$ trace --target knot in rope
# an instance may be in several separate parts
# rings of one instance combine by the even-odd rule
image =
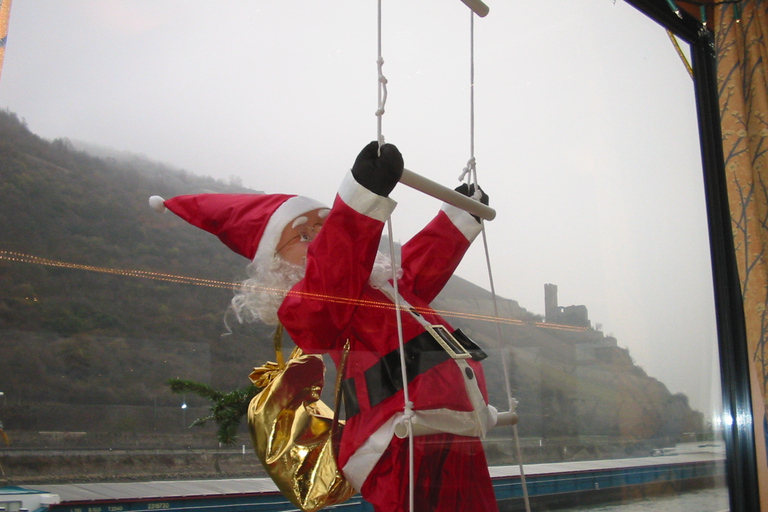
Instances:
[[[414,417],[415,413],[413,409],[413,402],[408,400],[405,404],[404,411],[404,419],[405,419],[410,422]]]
[[[382,129],[382,118],[385,112],[385,106],[387,99],[387,84],[388,82],[386,78],[383,74],[382,67],[384,63],[384,60],[380,54],[377,60],[379,89],[378,94],[378,107],[375,113],[377,120],[377,139],[379,147],[378,155],[380,156],[380,151],[385,142]]]
[[[382,67],[384,63],[384,59],[380,56],[377,60],[378,71],[379,91],[379,101],[378,108],[376,111],[376,116],[381,117],[385,112],[385,107],[387,99],[387,88],[386,86],[388,82],[387,78],[383,74]]]
[[[462,172],[459,177],[459,181],[464,181],[464,180],[468,174],[472,173],[475,169],[476,165],[476,161],[474,156],[472,156],[468,161],[466,166],[462,171]]]
[[[384,84],[388,83],[387,79],[386,78],[383,74],[382,68],[385,61],[382,57],[377,58],[378,78],[379,82]]]

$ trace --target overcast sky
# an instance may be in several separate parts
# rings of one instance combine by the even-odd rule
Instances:
[[[687,393],[696,407],[709,412],[720,399],[713,387],[717,370],[711,278],[692,81],[664,30],[621,0],[488,0],[490,15],[475,21],[475,149],[479,179],[499,214],[486,228],[497,292],[532,312],[544,314],[544,283],[558,284],[560,305],[585,304],[592,320],[630,351],[636,362],[675,392]],[[14,0],[0,91],[0,105],[23,117],[32,131],[48,139],[63,137],[134,152],[194,173],[227,179],[233,175],[257,190],[305,194],[330,203],[341,179],[361,148],[376,137],[377,77],[376,1],[370,0],[221,0]],[[383,0],[383,53],[390,92],[382,131],[403,153],[407,168],[453,188],[470,155],[469,64],[469,10],[458,0]],[[404,242],[433,215],[440,202],[401,186],[391,195],[400,203],[393,218],[394,237]],[[477,243],[457,274],[487,288],[488,280],[482,244]]]

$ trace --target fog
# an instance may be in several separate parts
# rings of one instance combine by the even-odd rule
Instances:
[[[700,157],[692,81],[665,31],[623,1],[592,0],[488,1],[490,15],[475,21],[475,154],[480,185],[487,191],[498,217],[485,224],[496,292],[535,313],[544,313],[544,283],[558,284],[560,305],[585,304],[591,321],[629,350],[637,363],[675,392],[687,393],[693,406],[710,413],[718,404],[716,339]],[[330,203],[343,176],[362,147],[376,136],[377,80],[376,3],[371,1],[229,0],[214,3],[192,0],[19,0],[13,3],[0,91],[0,105],[23,117],[32,131],[48,139],[63,137],[134,152],[193,173],[238,181],[255,189],[308,195]],[[470,156],[470,11],[458,0],[383,1],[382,50],[389,94],[382,126],[387,141],[398,146],[409,169],[452,188]],[[440,202],[400,185],[391,195],[400,203],[391,221],[396,239],[405,241],[434,214]],[[482,243],[476,243],[457,274],[487,289],[488,277]]]

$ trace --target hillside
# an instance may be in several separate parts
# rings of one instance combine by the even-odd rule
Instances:
[[[0,111],[0,388],[5,394],[0,407],[0,418],[13,438],[31,447],[52,442],[32,434],[44,432],[109,433],[142,447],[158,434],[174,434],[165,441],[173,443],[180,426],[205,413],[206,403],[194,397],[171,395],[165,382],[172,376],[201,381],[223,390],[243,387],[252,367],[274,357],[270,328],[260,325],[242,326],[224,321],[233,283],[243,279],[246,261],[225,248],[215,237],[193,228],[172,214],[160,215],[147,208],[147,197],[206,192],[253,192],[233,184],[197,176],[128,154],[114,154],[89,147],[89,154],[63,139],[48,141],[32,134],[15,114]],[[690,409],[684,395],[671,395],[665,386],[633,364],[630,354],[598,331],[547,325],[512,299],[499,299],[503,348],[507,351],[513,394],[520,402],[520,433],[545,448],[536,457],[544,461],[574,458],[574,447],[585,456],[646,453],[649,448],[675,442],[686,432],[701,431],[702,415]],[[506,410],[506,396],[496,324],[487,317],[492,309],[490,292],[455,277],[434,304],[446,317],[488,349],[487,371],[492,403]],[[191,406],[181,417],[181,398]]]
[[[148,209],[147,198],[154,193],[168,196],[205,191],[245,192],[212,179],[198,177],[138,158],[131,161],[96,158],[74,149],[67,140],[45,141],[30,133],[14,114],[0,113],[0,250],[6,252],[0,266],[0,388],[12,399],[70,401],[77,400],[83,403],[178,403],[177,398],[170,395],[163,381],[175,376],[202,378],[223,389],[243,386],[252,367],[269,356],[271,348],[260,352],[262,339],[271,339],[270,330],[262,326],[244,327],[234,324],[229,334],[223,320],[232,291],[226,284],[242,280],[246,259],[222,248],[221,242],[170,214],[162,216]],[[176,282],[166,275],[212,280],[225,284],[205,286]],[[185,352],[180,362],[172,352],[157,350],[169,342],[173,346],[200,345]],[[46,338],[45,350],[29,350],[32,339]],[[157,345],[145,352],[155,352],[155,361],[150,357],[136,357],[148,343]],[[144,272],[141,276],[117,273],[129,270]],[[203,362],[190,356],[202,353],[208,358]]]

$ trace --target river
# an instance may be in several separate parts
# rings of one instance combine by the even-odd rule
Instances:
[[[620,504],[606,504],[585,506],[563,509],[558,509],[558,512],[725,512],[729,510],[728,491],[726,486],[689,492],[674,496],[666,496],[655,498],[648,498]]]

